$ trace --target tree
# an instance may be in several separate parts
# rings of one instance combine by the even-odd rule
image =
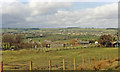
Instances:
[[[89,43],[95,43],[96,40],[89,40]]]
[[[16,35],[15,39],[15,43],[14,44],[16,47],[16,49],[19,49],[24,47],[23,38],[23,36],[21,35]]]
[[[102,45],[106,47],[110,47],[112,45],[112,41],[113,39],[111,35],[101,35],[99,39],[98,38],[98,42]]]
[[[77,42],[77,40],[73,39],[69,42],[71,45],[75,45],[75,42]]]
[[[15,36],[10,34],[4,34],[2,38],[2,41],[3,45],[7,46],[4,48],[7,49],[11,49],[14,45],[15,49],[23,48],[23,37],[20,35]]]
[[[12,45],[15,41],[14,36],[9,34],[5,34],[4,36],[3,34],[2,41],[2,42],[10,45],[11,48]]]
[[[16,43],[22,43],[23,39],[22,35],[17,35],[16,38]]]

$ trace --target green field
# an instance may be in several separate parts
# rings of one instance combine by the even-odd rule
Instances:
[[[74,57],[76,58],[76,62],[77,66],[78,66],[82,64],[82,57],[86,58],[85,59],[85,65],[89,64],[88,63],[88,57],[90,57],[92,61],[93,58],[94,60],[94,56],[98,57],[102,59],[108,57],[106,58],[113,59],[114,59],[118,57],[118,48],[80,48],[76,49],[66,50],[61,50],[57,51],[50,49],[52,50],[46,51],[39,51],[35,49],[24,49],[16,51],[12,51],[8,50],[2,52],[3,54],[4,70],[29,70],[29,64],[31,59],[33,62],[33,69],[36,70],[34,69],[41,70],[48,70],[49,68],[48,69],[49,64],[49,60],[52,60],[52,67],[53,65],[52,69],[54,70],[58,70],[62,69],[62,60],[65,59],[65,63],[67,71],[68,70],[73,70],[73,61]],[[97,58],[96,59],[97,61]]]
[[[23,49],[12,51],[12,49],[6,50],[5,49],[2,53],[3,60],[4,70],[29,70],[30,61],[32,60],[33,64],[33,70],[48,70],[49,68],[49,60],[53,61],[52,62],[52,70],[62,70],[63,66],[63,59],[65,60],[65,64],[66,70],[72,70],[74,69],[73,64],[74,56],[76,59],[76,68],[78,69],[82,67],[80,67],[83,63],[83,57],[85,62],[83,66],[86,67],[83,69],[93,69],[95,64],[99,64],[99,61],[97,60],[104,61],[105,59],[108,60],[116,60],[114,59],[118,58],[118,48],[108,48],[96,47],[98,46],[93,43],[92,44],[88,44],[86,49],[83,47],[87,45],[80,45],[76,47],[73,47],[69,46],[65,48],[61,47],[61,48],[54,47],[56,48],[45,48],[39,47],[35,49],[35,47],[33,48],[29,47],[29,48],[24,47]],[[101,35],[108,34],[115,38],[114,40],[115,42],[117,38],[116,37],[117,29],[93,28],[95,29],[91,28],[48,28],[50,29],[42,28],[7,28],[3,28],[3,33],[6,34],[10,34],[14,36],[19,35],[19,34],[23,36],[23,43],[28,42],[30,38],[31,39],[35,42],[36,42],[40,41],[41,43],[45,41],[46,40],[51,40],[49,41],[56,43],[54,42],[70,43],[72,39],[77,39],[78,41],[78,42],[82,40],[83,41],[97,41]],[[107,66],[103,65],[101,69],[107,69],[111,68],[114,69],[114,67],[109,67],[112,65]],[[89,60],[92,62],[90,63],[96,63],[94,64],[89,64]],[[108,68],[104,68],[104,66],[106,67]],[[117,63],[115,63],[115,64],[119,64]],[[42,37],[41,35],[42,33]],[[103,62],[102,64],[104,64]],[[114,66],[114,62],[113,64]],[[107,63],[106,65],[108,65]],[[109,63],[110,65],[110,62]]]

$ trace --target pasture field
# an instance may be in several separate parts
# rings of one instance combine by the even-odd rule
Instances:
[[[39,70],[47,70],[49,69],[48,65],[49,67],[49,60],[53,61],[52,62],[52,70],[61,70],[62,68],[62,60],[65,59],[65,62],[66,70],[73,70],[74,66],[73,68],[73,60],[75,56],[76,60],[76,65],[77,67],[82,64],[82,58],[83,56],[85,60],[85,64],[87,67],[88,63],[88,57],[90,57],[92,61],[94,58],[94,56],[96,56],[96,60],[98,59],[97,57],[102,58],[100,59],[106,58],[110,59],[114,59],[118,57],[118,48],[78,48],[76,49],[62,50],[58,50],[58,51],[50,49],[50,51],[48,48],[48,51],[40,51],[36,49],[23,49],[15,51],[8,50],[4,51],[2,51],[3,57],[2,55],[3,59],[4,70],[29,70],[30,59],[31,60],[33,61],[33,69],[36,70],[36,69]]]
[[[37,42],[40,40],[40,41],[44,41],[45,39],[49,39],[55,42],[56,41],[68,42],[72,40],[70,39],[74,39],[76,38],[80,40],[98,40],[99,36],[106,34],[111,34],[109,35],[115,36],[115,35],[117,31],[116,29],[112,29],[98,28],[93,28],[95,29],[89,28],[47,28],[49,29],[43,28],[3,28],[2,31],[4,33],[8,33],[19,34],[23,34],[24,38],[24,42],[28,42],[28,38],[26,37],[32,37],[34,38],[30,38],[33,40]],[[39,35],[42,34],[44,35],[44,37],[40,37]],[[37,37],[33,37],[35,36],[33,35],[38,35]]]
[[[19,50],[13,50],[12,52],[12,49],[7,50],[3,50],[2,53],[3,66],[4,70],[29,70],[30,61],[34,62],[33,63],[33,70],[48,70],[49,68],[49,60],[53,61],[52,62],[52,70],[62,70],[63,68],[63,58],[65,61],[65,69],[68,70],[73,70],[74,68],[74,57],[76,60],[76,69],[80,69],[82,64],[87,70],[88,66],[91,70],[94,66],[93,63],[97,64],[100,59],[100,61],[109,60],[116,60],[114,59],[118,58],[118,48],[112,48],[106,47],[108,48],[97,47],[93,42],[92,44],[88,44],[87,48],[84,48],[85,45],[81,45],[74,47],[71,46],[63,48],[64,47],[59,48],[55,47],[56,48],[48,48],[38,47],[30,48],[32,47],[26,48],[25,46],[22,50],[22,48]],[[33,44],[40,42],[41,43],[45,41],[45,40],[49,40],[50,42],[57,43],[55,42],[69,43],[73,40],[72,39],[78,40],[78,43],[80,40],[85,41],[97,41],[101,35],[108,34],[114,37],[114,41],[116,41],[117,37],[116,38],[117,29],[113,29],[91,28],[48,28],[50,29],[42,28],[3,28],[3,34],[10,34],[15,36],[18,34],[19,36],[19,34],[23,36],[23,43],[29,43],[31,39]],[[113,67],[107,66],[106,70],[107,69],[111,68],[114,69]],[[117,63],[115,63],[115,64],[119,64]],[[94,45],[96,46],[91,46]],[[105,68],[100,68],[103,69]],[[83,60],[84,58],[84,62]],[[114,66],[114,62],[113,64]],[[108,65],[107,63],[106,65]]]

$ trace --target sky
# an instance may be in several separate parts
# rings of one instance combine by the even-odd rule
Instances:
[[[0,11],[0,16],[2,16],[1,21],[2,19],[2,27],[5,28],[61,28],[72,27],[89,28],[95,27],[96,28],[117,28],[118,26],[118,3],[116,2],[88,2],[76,2],[72,1],[66,2],[54,2],[48,1],[44,2],[40,2],[33,0],[9,0],[12,2],[9,2],[6,0],[2,3],[2,7],[0,4],[0,8],[2,8]]]

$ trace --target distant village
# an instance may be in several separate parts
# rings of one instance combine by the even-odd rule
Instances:
[[[98,40],[99,37],[106,34],[106,35],[110,35],[114,38],[111,43],[111,47],[118,47],[120,45],[120,41],[116,39],[119,37],[115,34],[116,31],[113,31],[114,33],[112,33],[108,31],[104,31],[100,30],[102,31],[98,30],[98,31],[93,30],[89,31],[90,30],[84,31],[82,30],[80,31],[76,29],[73,29],[69,28],[72,30],[64,29],[56,29],[56,31],[51,29],[51,30],[44,29],[42,30],[36,29],[38,30],[23,30],[9,31],[3,30],[5,31],[1,34],[4,36],[5,35],[10,35],[14,37],[18,35],[22,36],[21,40],[24,40],[22,42],[24,43],[22,44],[21,42],[17,41],[21,44],[23,45],[19,46],[17,47],[20,47],[25,44],[26,44],[26,47],[28,44],[28,47],[35,48],[56,48],[61,47],[59,48],[64,47],[62,48],[66,47],[70,47],[83,46],[81,47],[86,48],[90,46],[100,47],[101,45]],[[3,42],[5,41],[3,41],[2,47],[8,49],[6,48],[11,47],[11,49],[14,49],[17,44],[16,42],[11,43],[11,45],[6,42],[8,41]],[[18,37],[19,39],[19,36]],[[6,39],[7,41],[7,38]],[[12,45],[14,46],[11,46]]]

